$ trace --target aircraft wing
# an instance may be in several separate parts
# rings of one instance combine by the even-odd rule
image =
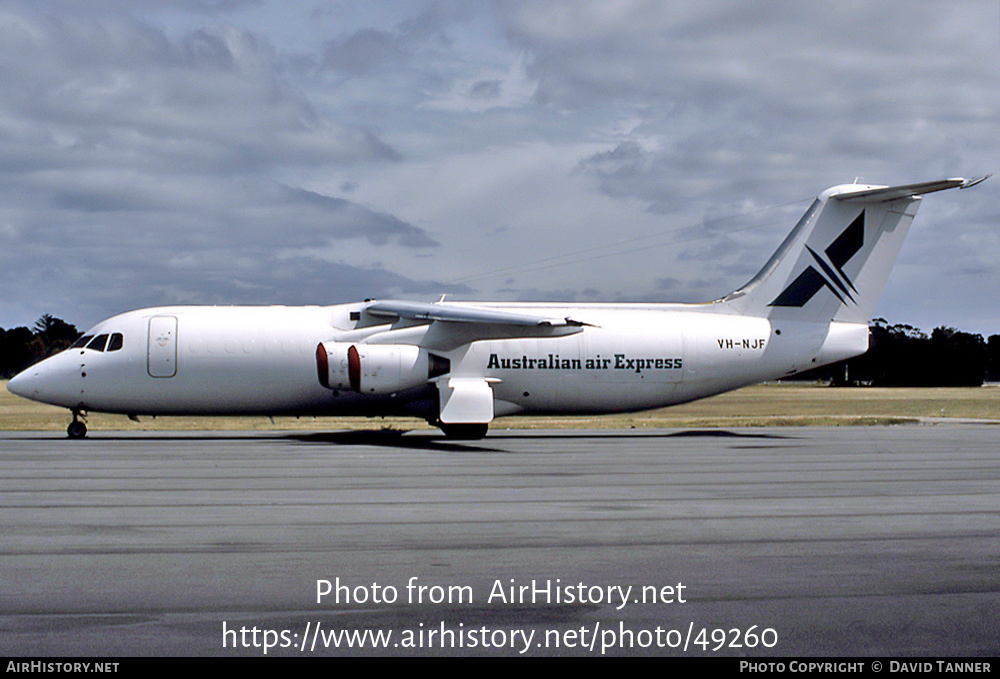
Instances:
[[[540,327],[583,326],[588,324],[568,318],[547,317],[533,314],[524,314],[494,308],[438,303],[428,303],[397,301],[383,301],[373,303],[365,309],[366,313],[380,318],[402,318],[421,321],[441,321],[463,323],[479,323],[529,327]]]
[[[450,349],[469,342],[488,339],[504,339],[522,337],[549,337],[575,334],[590,324],[567,317],[552,317],[539,314],[518,312],[488,307],[460,304],[411,302],[407,301],[377,301],[365,308],[365,314],[377,319],[397,319],[411,321],[418,325],[431,324],[424,346]]]

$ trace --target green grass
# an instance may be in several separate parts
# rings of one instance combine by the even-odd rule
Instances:
[[[984,420],[1000,423],[1000,388],[833,388],[811,384],[767,384],[747,388],[684,405],[633,414],[579,417],[535,417],[517,416],[498,419],[491,425],[493,429],[552,428],[632,428],[881,425],[918,422],[921,418],[954,418]],[[92,431],[199,430],[322,430],[367,429],[386,427],[398,429],[430,429],[421,420],[401,418],[305,418],[275,417],[273,423],[267,417],[143,417],[138,424],[120,415],[91,414],[87,425]],[[0,431],[64,431],[71,418],[67,410],[22,399],[9,393],[4,382],[0,386]]]

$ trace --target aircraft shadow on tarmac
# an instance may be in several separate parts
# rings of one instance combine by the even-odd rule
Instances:
[[[569,430],[557,432],[535,433],[531,431],[498,431],[479,441],[462,443],[437,435],[404,436],[408,431],[391,429],[329,432],[283,434],[283,438],[310,444],[363,445],[431,450],[445,450],[459,452],[509,452],[488,446],[490,440],[525,439],[539,440],[583,438],[591,439],[662,438],[721,438],[786,439],[798,437],[762,432],[733,432],[726,430],[701,430],[624,432],[619,431]]]
[[[282,438],[308,444],[345,445],[367,445],[381,447],[461,452],[509,452],[503,450],[482,445],[482,442],[477,442],[473,445],[453,441],[442,436],[426,436],[404,437],[406,430],[380,429],[378,430],[359,430],[332,432],[321,432],[286,434]]]

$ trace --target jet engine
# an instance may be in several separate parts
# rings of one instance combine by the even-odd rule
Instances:
[[[337,342],[325,342],[318,345],[316,354],[318,375],[321,384],[330,389],[348,389],[365,394],[391,394],[425,384],[430,378],[447,373],[451,367],[448,360],[432,354],[419,346],[398,344],[373,344]]]

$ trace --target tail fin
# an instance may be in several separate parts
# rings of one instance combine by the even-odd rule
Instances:
[[[954,179],[891,187],[860,185],[841,185],[826,190],[818,197],[758,274],[745,285],[722,300],[742,314],[792,320],[828,322],[832,320],[861,323],[869,321],[923,194],[959,187],[966,188],[982,181],[985,177],[976,180]]]

